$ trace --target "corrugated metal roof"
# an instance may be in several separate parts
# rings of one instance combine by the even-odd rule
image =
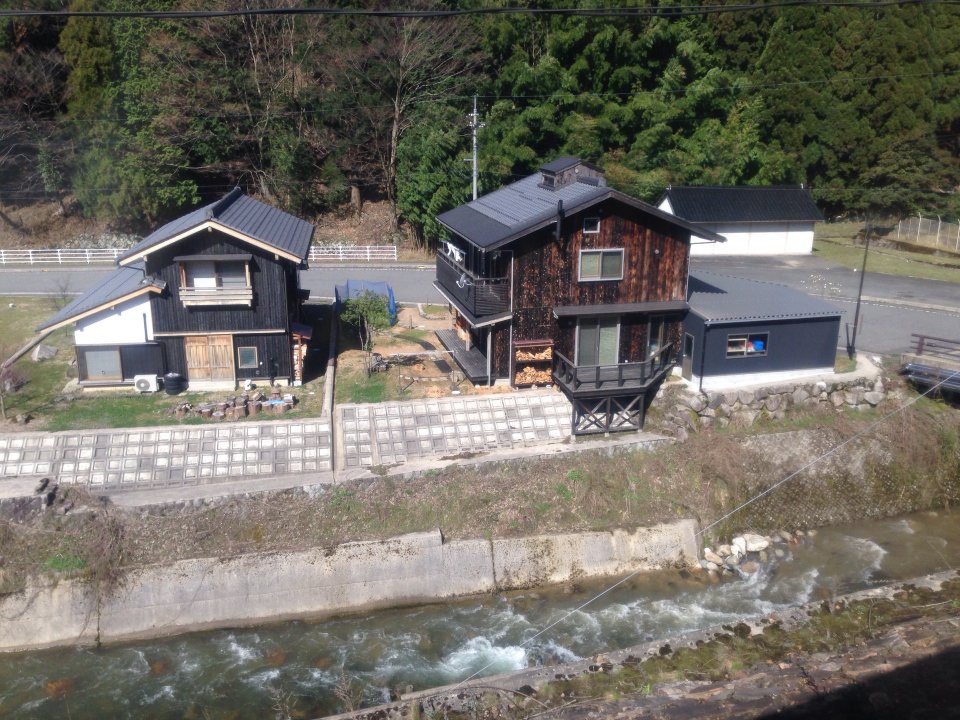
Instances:
[[[749,186],[724,186],[702,187],[679,186],[669,188],[661,199],[668,198],[674,214],[692,222],[733,222],[822,221],[823,217],[808,191],[798,186],[757,187]]]
[[[41,325],[37,327],[38,331],[57,325],[96,308],[101,307],[146,287],[153,287],[161,290],[163,285],[152,278],[144,279],[144,266],[141,262],[117,268],[102,281],[80,296],[74,299]]]
[[[201,207],[160,227],[123,255],[120,260],[137,255],[147,249],[211,220],[305,261],[308,254],[314,228],[312,224],[267,204],[246,196],[238,187],[219,200]]]
[[[482,249],[499,247],[539,227],[555,221],[558,209],[558,202],[562,200],[565,214],[570,214],[612,197],[685,229],[694,230],[703,237],[707,231],[692,226],[682,218],[673,216],[647,204],[618,192],[598,182],[596,178],[583,178],[556,189],[541,187],[542,175],[538,172],[439,215],[437,219],[443,225]],[[549,165],[558,164],[561,170],[580,162],[573,158],[560,158]],[[723,241],[721,236],[710,233],[706,237]]]
[[[708,323],[721,323],[840,316],[842,311],[829,303],[784,285],[702,271],[689,274],[688,287],[688,300],[691,311]]]

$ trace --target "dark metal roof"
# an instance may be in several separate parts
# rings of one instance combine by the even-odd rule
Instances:
[[[108,307],[113,303],[146,287],[161,291],[166,284],[154,278],[144,278],[144,263],[134,263],[129,266],[119,267],[98,284],[79,297],[73,300],[37,328],[38,331],[66,322],[73,318],[100,307]]]
[[[582,162],[578,159],[580,158],[563,156],[565,157],[560,157],[542,166],[541,170],[543,171],[556,173],[574,166]]]
[[[640,313],[662,313],[686,311],[689,307],[686,301],[660,301],[658,302],[614,303],[609,304],[557,306],[553,308],[553,312],[556,317],[585,317],[602,315]]]
[[[696,187],[682,186],[668,188],[658,204],[665,198],[669,200],[674,214],[692,222],[729,222],[822,221],[823,217],[807,190],[798,186],[755,187],[751,186],[728,186]]]
[[[570,215],[608,199],[613,198],[673,225],[695,233],[700,237],[723,242],[724,238],[636,199],[619,192],[588,178],[580,179],[555,189],[541,187],[542,173],[536,173],[439,215],[437,219],[442,225],[484,250],[492,250],[505,245],[536,230],[556,222],[558,213],[558,203],[562,200],[564,215]],[[567,160],[579,160],[562,158],[551,164],[564,162],[560,169],[568,168]]]
[[[121,262],[169,239],[199,226],[208,221],[214,221],[228,228],[266,244],[282,252],[296,256],[302,261],[307,258],[314,228],[312,224],[283,211],[249,197],[238,188],[234,188],[230,193],[213,203],[200,207],[185,215],[162,226],[149,235],[119,258]]]
[[[691,311],[709,324],[787,319],[839,317],[842,311],[829,303],[787,286],[774,283],[730,276],[704,271],[689,274],[688,287],[688,299]]]

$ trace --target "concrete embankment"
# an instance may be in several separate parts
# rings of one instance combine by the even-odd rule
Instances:
[[[84,578],[38,583],[0,599],[0,651],[15,651],[62,645],[102,643],[157,637],[197,630],[334,614],[375,608],[435,602],[457,597],[607,576],[696,562],[699,550],[696,521],[683,520],[632,531],[616,531],[492,540],[473,539],[444,542],[440,530],[403,536],[385,541],[347,543],[331,549],[320,548],[294,553],[254,554],[225,559],[205,558],[128,570],[115,588],[100,592]]]

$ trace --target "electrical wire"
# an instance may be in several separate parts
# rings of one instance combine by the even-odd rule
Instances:
[[[794,478],[799,474],[832,455],[869,432],[892,417],[902,412],[952,379],[960,378],[960,370],[946,377],[925,391],[870,424],[865,428],[804,465],[770,487],[743,503],[697,532],[695,537],[701,537],[709,530],[747,507]],[[637,570],[616,582],[568,612],[519,644],[522,649],[549,631],[621,585],[627,582],[646,570]],[[482,674],[496,663],[492,661],[455,685],[450,690],[454,690]]]
[[[757,12],[798,7],[857,9],[873,11],[883,8],[919,5],[959,5],[960,0],[873,0],[868,2],[840,0],[782,0],[778,2],[758,2],[723,5],[681,5],[636,7],[550,8],[510,6],[430,10],[377,9],[315,7],[243,8],[245,9],[148,11],[138,10],[60,10],[0,9],[0,17],[109,18],[193,19],[262,16],[313,16],[423,19],[440,19],[472,16],[511,15],[543,16],[648,18],[664,18],[668,19],[729,13]]]

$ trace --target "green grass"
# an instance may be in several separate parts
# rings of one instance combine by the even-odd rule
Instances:
[[[441,315],[445,316],[448,312],[447,306],[434,304],[423,304],[421,307],[422,312],[426,315],[430,316]]]
[[[371,403],[382,402],[393,396],[390,386],[392,377],[391,373],[375,373],[368,376],[364,369],[339,370],[335,389],[336,403]]]
[[[960,257],[939,256],[871,245],[867,265],[867,271],[893,275],[960,283]],[[863,245],[857,243],[856,236],[862,227],[860,223],[845,222],[841,223],[820,223],[815,227],[814,255],[850,268],[861,268],[863,261]]]
[[[15,363],[14,368],[27,382],[18,391],[4,395],[8,420],[19,414],[28,414],[32,417],[31,426],[53,431],[78,429],[134,427],[174,424],[196,424],[208,422],[198,417],[175,418],[170,411],[180,402],[185,401],[194,404],[221,400],[236,393],[231,391],[187,393],[174,397],[161,393],[139,395],[126,388],[103,391],[89,391],[61,397],[65,384],[77,376],[71,328],[64,328],[45,338],[42,343],[58,347],[58,353],[53,359],[37,362],[31,361],[29,353]],[[34,335],[33,327],[57,310],[50,298],[0,297],[0,336],[3,340],[2,355],[8,357]],[[319,414],[322,404],[323,378],[318,378],[293,391],[299,402],[293,411],[277,418],[288,419]],[[258,416],[257,419],[268,419],[274,416]]]
[[[857,361],[844,354],[838,354],[835,359],[834,372],[837,373],[846,373],[856,370],[857,365]]]
[[[82,558],[76,556],[66,550],[61,550],[47,558],[44,564],[48,569],[56,572],[67,573],[77,572],[86,568],[87,564]]]

